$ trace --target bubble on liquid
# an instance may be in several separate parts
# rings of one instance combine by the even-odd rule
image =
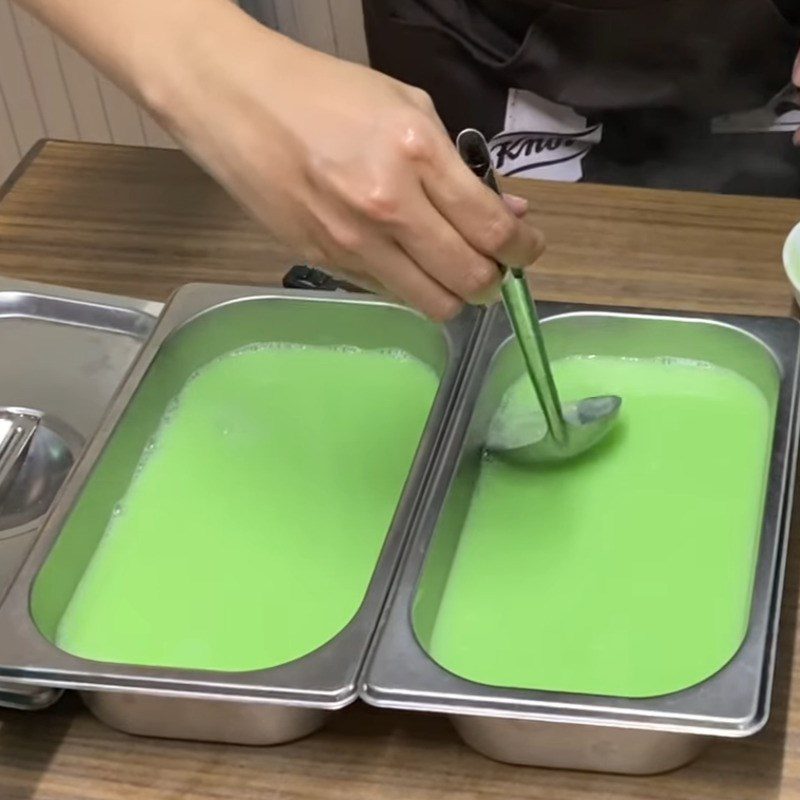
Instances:
[[[144,444],[138,461],[133,470],[128,489],[142,474],[150,461],[157,453],[165,433],[173,423],[182,405],[185,396],[191,384],[201,378],[216,365],[231,358],[262,352],[291,351],[305,352],[303,351],[334,352],[355,356],[365,355],[371,358],[390,359],[402,362],[413,361],[430,371],[434,377],[438,377],[437,369],[431,364],[399,347],[387,347],[365,348],[350,344],[339,344],[317,345],[284,341],[253,342],[219,355],[202,365],[191,373],[175,396],[167,404],[155,432]],[[232,437],[238,430],[235,424],[231,425],[225,416],[217,422],[222,437]],[[109,523],[108,530],[114,527],[114,521],[123,514],[123,505],[119,502],[113,509]]]
[[[433,374],[438,376],[437,370],[427,362],[398,347],[381,347],[369,349],[347,343],[337,344],[319,345],[286,341],[275,341],[271,342],[252,342],[217,356],[192,373],[176,399],[178,402],[189,384],[196,380],[215,365],[231,358],[236,358],[260,352],[295,351],[325,351],[339,353],[347,355],[376,355],[382,358],[405,362],[413,361],[429,369]]]
[[[418,360],[408,352],[399,348],[390,348],[377,348],[374,352],[379,355],[386,358],[399,361],[409,361]]]
[[[239,347],[232,351],[223,354],[202,367],[200,371],[204,371],[209,367],[221,361],[231,358],[239,357],[253,353],[271,351],[296,350],[306,350],[311,348],[307,344],[284,341],[275,341],[273,342],[253,342]]]
[[[169,425],[179,408],[182,400],[183,392],[185,390],[185,386],[178,395],[170,400],[164,411],[154,438],[158,439],[163,428]],[[189,381],[187,381],[187,385],[193,378],[190,377]]]
[[[714,365],[706,361],[681,357],[669,356],[660,356],[652,359],[657,363],[672,367],[687,367],[703,369],[715,369]]]
[[[358,354],[363,352],[362,348],[356,346],[343,344],[341,345],[335,345],[324,349],[329,349],[334,352],[345,354],[352,355]]]

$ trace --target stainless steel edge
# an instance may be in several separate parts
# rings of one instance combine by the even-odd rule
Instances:
[[[786,488],[782,513],[781,536],[776,549],[776,563],[769,626],[765,639],[764,658],[764,676],[759,707],[760,724],[754,726],[754,733],[766,726],[770,714],[777,657],[783,595],[792,519],[795,506],[795,492],[798,456],[800,452],[800,344],[794,364],[795,376],[792,411],[793,417],[793,426],[789,434],[789,448],[787,454]]]
[[[15,279],[0,276],[0,297],[7,299],[11,296],[42,299],[41,310],[47,315],[47,299],[81,304],[84,308],[92,307],[92,311],[99,307],[104,310],[105,329],[112,335],[121,330],[112,323],[121,325],[123,331],[131,332],[144,339],[153,326],[164,305],[155,302]],[[37,710],[49,707],[61,698],[62,690],[34,685],[28,685],[2,681],[0,685],[0,706],[23,710]],[[1,557],[17,563],[29,549],[28,540],[34,538],[42,521],[36,520],[29,524],[3,535]],[[0,311],[0,318],[6,319],[14,314],[6,301]],[[151,321],[146,325],[142,325],[127,312],[144,315]],[[5,586],[0,586],[0,600],[5,594]],[[10,567],[6,563],[5,571]]]
[[[0,292],[7,291],[26,293],[59,299],[73,300],[90,304],[137,311],[151,316],[154,322],[161,315],[165,304],[161,302],[126,296],[99,292],[57,285],[47,284],[0,276]]]
[[[624,729],[704,736],[744,737],[762,728],[767,718],[774,663],[780,592],[784,572],[797,435],[797,392],[800,327],[795,320],[541,303],[540,312],[543,320],[571,314],[593,314],[652,317],[682,321],[709,322],[738,329],[766,346],[776,358],[782,372],[764,527],[760,541],[748,632],[744,642],[734,658],[716,674],[699,685],[674,694],[643,700],[496,688],[479,685],[451,675],[432,661],[418,644],[411,625],[410,611],[432,534],[455,470],[482,378],[498,346],[510,336],[510,329],[499,308],[488,317],[479,351],[475,353],[435,471],[430,480],[393,592],[382,616],[360,682],[360,697],[370,704],[381,707],[447,713],[455,716]]]
[[[407,520],[414,512],[422,482],[430,469],[445,414],[449,411],[464,361],[481,314],[471,309],[448,326],[445,332],[450,352],[447,367],[402,499],[362,605],[350,624],[331,642],[296,662],[251,673],[224,673],[140,667],[86,661],[63,652],[46,640],[36,629],[29,612],[29,589],[102,450],[111,436],[128,403],[165,339],[207,310],[250,300],[277,300],[395,307],[391,304],[361,295],[290,290],[194,284],[181,289],[166,306],[157,326],[125,378],[97,432],[74,469],[68,484],[59,496],[29,556],[0,607],[0,679],[38,686],[51,686],[97,692],[148,694],[153,697],[243,701],[330,710],[344,707],[356,697],[356,680],[405,541]]]
[[[427,544],[420,541],[418,528],[425,523],[425,515],[431,512],[431,491],[441,481],[443,473],[443,462],[448,459],[453,448],[453,440],[462,429],[466,432],[464,425],[459,423],[459,419],[463,419],[463,414],[460,410],[465,401],[465,396],[485,372],[486,364],[481,355],[490,336],[493,318],[500,308],[496,303],[482,318],[476,330],[469,356],[464,365],[457,392],[453,398],[450,413],[441,433],[437,457],[432,462],[423,490],[420,494],[414,516],[410,523],[406,546],[397,564],[395,578],[391,585],[381,612],[376,621],[375,630],[358,679],[358,692],[360,699],[376,707],[394,708],[372,697],[370,683],[371,665],[380,646],[384,630],[396,613],[397,596],[403,589],[403,576],[409,568],[409,563],[424,557],[420,547],[427,548]]]
[[[463,358],[454,374],[452,383],[447,394],[443,399],[440,421],[431,444],[431,456],[425,463],[419,477],[418,490],[408,513],[405,534],[394,563],[391,577],[387,584],[382,605],[374,620],[373,628],[364,651],[354,682],[354,697],[359,698],[359,687],[367,657],[379,632],[381,621],[390,602],[418,517],[423,510],[425,490],[432,478],[449,433],[449,422],[460,401],[463,387],[468,380],[473,362],[473,355],[479,348],[487,329],[484,323],[490,312],[484,307],[475,307],[468,312],[474,319],[474,323],[464,341]]]
[[[702,754],[711,742],[709,737],[661,731],[565,723],[537,722],[479,716],[455,716],[451,717],[453,726],[466,744],[481,754],[501,762],[529,766],[634,775],[650,775],[673,770],[686,764]]]
[[[286,743],[309,735],[320,729],[335,712],[316,708],[221,700],[200,699],[193,697],[165,697],[140,693],[123,693],[104,691],[81,692],[82,699],[91,712],[106,725],[129,734],[152,737],[259,746],[267,746]]]

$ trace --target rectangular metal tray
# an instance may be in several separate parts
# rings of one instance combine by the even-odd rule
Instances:
[[[113,394],[152,329],[161,310],[161,304],[0,278],[0,408],[19,407],[39,410],[49,426],[57,430],[70,462],[79,457],[85,444],[95,432]],[[55,494],[66,475],[67,462],[47,463],[43,450],[30,460],[26,482],[18,482],[0,501],[0,600],[31,548]],[[54,702],[61,692],[43,687],[29,687],[0,682],[0,705],[21,708],[41,708]]]
[[[678,766],[697,754],[709,737],[745,737],[761,728],[768,717],[795,463],[799,326],[794,320],[710,315],[659,314],[611,309],[542,304],[543,329],[553,358],[582,353],[649,357],[673,356],[707,361],[732,368],[760,385],[780,370],[775,430],[746,638],[734,658],[716,674],[694,687],[660,697],[635,699],[491,687],[459,678],[440,667],[426,653],[414,633],[414,608],[429,557],[449,563],[453,556],[477,474],[487,426],[507,386],[522,373],[521,359],[502,308],[490,314],[452,418],[451,428],[426,491],[403,562],[366,663],[361,688],[362,699],[375,706],[451,714],[461,736],[476,749],[498,760],[545,766],[646,774]],[[426,603],[434,603],[443,586],[424,585]]]
[[[308,733],[322,723],[326,712],[348,705],[357,695],[357,678],[400,555],[416,505],[479,324],[481,313],[471,309],[442,329],[407,309],[366,296],[275,290],[260,293],[249,288],[191,284],[175,294],[124,381],[98,431],[75,468],[0,609],[0,677],[33,685],[80,689],[95,714],[115,726],[134,733],[264,744],[283,741]],[[440,376],[440,386],[411,471],[364,599],[354,618],[332,641],[297,661],[257,672],[233,673],[131,666],[88,661],[62,652],[37,630],[30,611],[31,588],[66,521],[139,390],[159,353],[171,353],[183,378],[214,357],[247,344],[273,341],[403,349],[429,363]],[[144,430],[180,386],[149,393],[141,436],[113,452],[121,475],[132,472],[151,430]],[[78,560],[66,583],[75,585],[104,527],[99,524],[81,534],[84,560]],[[51,601],[66,604],[69,596]]]

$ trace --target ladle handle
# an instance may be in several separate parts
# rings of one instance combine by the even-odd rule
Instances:
[[[506,269],[501,288],[505,304],[535,391],[551,434],[559,444],[565,444],[567,439],[567,428],[557,390],[552,374],[535,306],[523,270]]]
[[[0,414],[0,419],[2,426],[2,435],[0,439],[0,500],[7,493],[22,466],[23,461],[39,423],[38,418],[30,414],[19,413],[4,409]]]
[[[524,358],[529,375],[547,423],[550,434],[560,445],[567,442],[567,427],[551,370],[534,302],[523,270],[497,264],[503,275],[501,288],[505,305]],[[483,134],[474,129],[464,129],[457,137],[456,146],[464,162],[484,184],[499,195],[500,191],[493,171],[490,152]]]

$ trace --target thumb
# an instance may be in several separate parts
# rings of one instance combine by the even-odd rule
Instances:
[[[529,209],[529,201],[519,196],[503,192],[502,197],[506,205],[512,213],[517,217],[523,217]]]

